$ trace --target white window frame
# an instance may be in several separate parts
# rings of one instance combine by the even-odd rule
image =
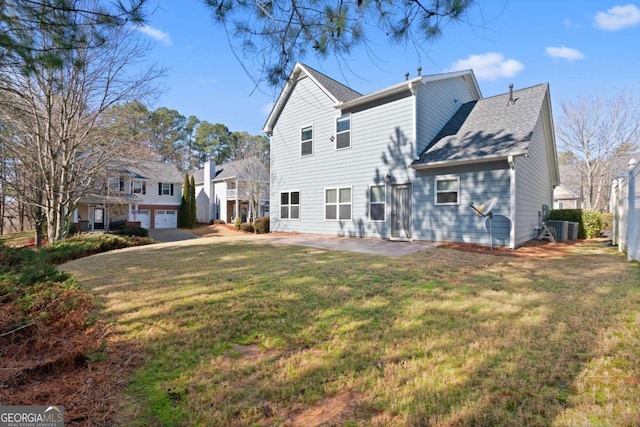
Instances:
[[[324,190],[324,215],[325,221],[351,221],[353,216],[353,192],[351,186],[343,186],[341,187],[326,187]],[[327,191],[331,190],[336,190],[336,203],[327,203]],[[340,190],[344,190],[349,189],[350,198],[349,202],[341,202],[340,197]],[[336,218],[327,218],[327,206],[336,206]],[[340,213],[340,207],[349,205],[349,218],[341,218]]]
[[[171,183],[161,183],[161,195],[164,196],[171,195]]]
[[[142,194],[142,195],[146,194],[146,183],[142,180],[131,180],[130,183],[130,194]],[[139,192],[136,192],[136,185],[139,185]]]
[[[301,216],[301,199],[300,194],[301,194],[300,190],[293,190],[289,191],[281,191],[279,200],[280,202],[280,220],[292,220],[296,221],[300,220]],[[298,215],[295,219],[291,217],[291,206],[298,206]],[[292,199],[291,195],[294,193],[298,193],[298,203],[296,204],[291,203]],[[288,203],[283,205],[282,202],[282,194],[288,194]],[[288,213],[286,218],[282,217],[282,207],[287,207],[287,211]]]
[[[434,182],[434,199],[435,205],[440,206],[451,206],[460,205],[461,188],[460,185],[460,177],[457,175],[441,175],[435,177]],[[456,202],[438,202],[438,195],[444,193],[453,193],[453,191],[438,191],[438,183],[444,181],[456,181],[456,191],[455,189],[456,197]]]
[[[387,186],[384,184],[371,184],[369,187],[369,220],[372,222],[386,222],[387,202]],[[373,219],[372,210],[371,211],[372,205],[383,205],[383,219]],[[373,202],[373,188],[380,187],[383,189],[383,201],[381,202],[379,201]]]
[[[302,157],[313,156],[314,152],[314,143],[313,145],[314,137],[314,126],[312,125],[308,125],[300,128],[300,156]],[[303,149],[302,148],[304,143],[309,143],[311,146],[311,152],[306,154],[303,153]],[[311,138],[302,140],[303,136],[303,131],[304,131],[308,129],[312,130],[311,131]]]
[[[351,134],[351,113],[346,113],[336,118],[336,123],[335,121],[336,129],[335,150],[341,150],[350,149],[352,145]],[[344,147],[338,147],[339,135],[343,135],[348,133],[349,139],[349,145]],[[348,130],[338,131],[338,126],[339,122],[344,120],[348,120],[349,124]]]

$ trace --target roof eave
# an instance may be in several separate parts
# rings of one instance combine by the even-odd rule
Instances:
[[[514,157],[527,155],[527,152],[519,152],[504,155],[486,156],[481,157],[452,160],[447,160],[424,163],[413,163],[409,166],[415,170],[425,170],[446,167],[467,165],[493,162],[498,161],[508,161],[510,157]]]
[[[362,96],[346,102],[339,102],[334,105],[334,108],[342,110],[349,109],[372,102],[407,91],[413,92],[418,84],[422,81],[422,77],[418,77],[411,80],[408,80],[390,87]]]
[[[304,69],[299,62],[294,67],[294,68],[286,84],[271,111],[261,131],[268,135],[272,135],[275,124],[289,96],[293,90],[300,76],[300,72],[305,70]],[[309,74],[305,72],[305,74]]]

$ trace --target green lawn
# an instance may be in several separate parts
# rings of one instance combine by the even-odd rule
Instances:
[[[1,243],[7,246],[22,246],[31,239],[35,239],[35,232],[31,230],[29,231],[18,232],[2,235],[0,235],[0,243]]]
[[[578,246],[572,254],[555,259],[527,259],[476,254],[440,249],[397,258],[255,243],[222,243],[213,241],[207,245],[180,246],[169,249],[154,246],[103,254],[64,265],[95,295],[115,324],[111,340],[130,343],[133,348],[144,348],[144,362],[132,375],[120,410],[120,424],[131,426],[254,425],[370,425],[377,426],[460,425],[515,426],[638,425],[640,421],[640,266],[600,243]]]

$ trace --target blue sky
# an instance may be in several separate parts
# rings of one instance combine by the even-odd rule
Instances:
[[[461,69],[473,68],[484,97],[507,92],[511,82],[516,89],[546,82],[550,84],[554,113],[557,122],[561,114],[560,103],[573,101],[596,92],[614,93],[626,89],[635,89],[640,75],[640,4],[625,1],[583,0],[579,1],[559,0],[480,0],[469,16],[472,25],[461,23],[447,26],[439,39],[419,49],[409,46],[392,46],[381,40],[369,46],[375,53],[375,60],[363,49],[356,49],[346,62],[333,59],[321,61],[312,56],[302,59],[305,63],[364,94],[378,90],[402,81],[407,71],[414,78],[420,65],[423,75]],[[152,43],[150,58],[169,69],[163,82],[166,89],[152,107],[162,106],[215,123],[223,123],[231,130],[260,134],[276,94],[266,84],[256,88],[234,56],[224,31],[214,24],[207,9],[200,0],[151,0],[147,25],[140,28],[141,35]]]

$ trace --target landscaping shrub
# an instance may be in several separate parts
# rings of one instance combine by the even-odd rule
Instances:
[[[153,243],[151,239],[146,238],[122,236],[114,234],[90,233],[91,234],[84,233],[46,246],[40,249],[44,262],[52,264],[59,264],[83,257],[116,249]]]
[[[241,223],[240,226],[240,230],[246,232],[252,233],[254,232],[254,228],[252,224],[250,223]]]
[[[561,209],[557,210],[552,210],[549,215],[549,220],[556,220],[574,222],[579,222],[578,235],[578,239],[592,238],[600,236],[602,228],[602,217],[600,213],[594,210],[576,209]]]
[[[264,217],[257,218],[254,224],[255,230],[258,234],[264,234],[269,233],[270,229],[270,216],[264,216]]]
[[[234,223],[234,225],[236,229],[240,229],[241,227],[242,221],[240,217],[236,217]]]
[[[130,226],[126,225],[120,229],[116,230],[112,233],[117,235],[135,237],[148,237],[149,233],[146,228],[140,227]]]

